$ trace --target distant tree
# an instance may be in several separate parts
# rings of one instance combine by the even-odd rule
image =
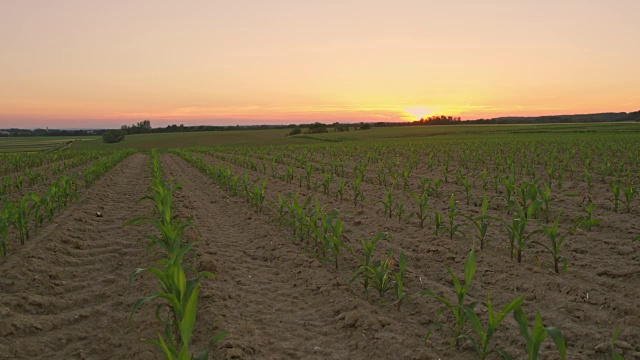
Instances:
[[[306,132],[307,133],[311,134],[322,133],[326,133],[328,132],[327,125],[319,122],[314,122],[316,123],[311,124]]]
[[[297,135],[302,133],[302,131],[300,127],[296,127],[292,129],[291,130],[286,136],[290,136]]]
[[[152,129],[151,124],[149,120],[145,120],[140,122],[139,122],[130,126],[124,125],[122,125],[121,130],[125,130],[127,134],[135,134],[148,133],[152,132]]]
[[[125,138],[126,132],[123,130],[113,129],[111,130],[107,130],[107,131],[103,133],[102,137],[104,143],[117,143],[123,141]]]
[[[360,130],[368,130],[372,129],[372,128],[371,124],[367,123],[361,123],[360,128]]]

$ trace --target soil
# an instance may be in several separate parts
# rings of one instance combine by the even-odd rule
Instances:
[[[379,244],[379,255],[390,249],[405,253],[408,259],[407,292],[412,295],[426,288],[453,299],[453,289],[445,264],[460,276],[471,241],[460,236],[453,239],[433,235],[433,228],[420,229],[414,221],[406,223],[384,216],[377,205],[356,206],[346,197],[344,201],[317,193],[320,203],[342,211],[347,242],[354,250],[354,254],[344,253],[337,270],[331,261],[320,261],[293,242],[289,229],[276,226],[268,211],[257,215],[242,197],[232,197],[176,155],[162,155],[165,175],[184,181],[175,201],[180,217],[192,217],[200,232],[188,231],[187,238],[196,243],[196,254],[186,260],[196,269],[213,272],[217,277],[203,282],[192,349],[205,350],[209,337],[227,330],[224,340],[212,347],[210,359],[477,359],[468,344],[450,353],[446,331],[435,332],[426,347],[422,340],[440,306],[433,299],[414,295],[399,308],[372,295],[368,300],[359,285],[349,283],[361,255],[359,238],[369,238],[379,231],[391,231],[395,241]],[[151,230],[147,225],[122,227],[124,221],[152,212],[150,203],[136,201],[144,194],[150,182],[146,156],[138,154],[129,157],[81,195],[81,200],[65,209],[54,224],[47,225],[23,247],[17,246],[0,263],[0,358],[95,359],[160,359],[160,353],[141,339],[153,338],[159,328],[154,319],[154,305],[144,305],[131,323],[130,316],[135,299],[153,293],[153,278],[140,274],[128,288],[128,277],[134,269],[153,264],[153,259],[145,253],[146,242],[140,238]],[[617,325],[622,327],[618,349],[632,360],[640,351],[640,258],[638,244],[631,244],[629,238],[638,229],[637,214],[606,214],[605,225],[592,232],[581,232],[564,248],[570,255],[569,273],[557,276],[548,266],[534,262],[536,253],[529,253],[522,264],[510,261],[497,227],[491,230],[492,244],[477,254],[478,268],[469,296],[474,300],[484,300],[490,290],[492,303],[501,307],[516,296],[525,295],[524,308],[530,318],[539,310],[546,324],[560,327],[567,339],[569,359],[606,358],[602,352]],[[491,343],[522,359],[524,345],[512,317],[506,318]],[[269,177],[267,195],[272,202],[279,193],[312,193],[291,184]],[[369,183],[362,186],[373,205],[385,188]],[[549,339],[543,346],[544,359],[559,358]],[[266,176],[231,165],[234,174],[247,173],[252,180]],[[435,197],[433,206],[443,211],[448,197]],[[206,161],[229,164],[221,160],[205,157]],[[459,204],[469,214],[476,209]]]
[[[148,156],[134,155],[119,164],[93,186],[82,193],[81,200],[68,207],[57,217],[55,222],[44,227],[37,236],[28,240],[24,247],[17,245],[0,264],[0,358],[34,359],[39,358],[55,359],[140,358],[150,350],[141,344],[138,329],[149,328],[152,317],[148,316],[132,326],[129,318],[132,306],[139,294],[127,286],[129,276],[134,269],[147,263],[144,244],[138,241],[148,229],[141,227],[121,227],[126,220],[149,212],[149,206],[136,202],[145,192],[151,179],[145,167]],[[103,217],[95,216],[98,211]]]

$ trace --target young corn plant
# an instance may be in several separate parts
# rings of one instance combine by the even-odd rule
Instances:
[[[585,221],[586,225],[584,225],[584,227],[587,231],[591,231],[592,227],[597,225],[603,221],[603,219],[601,218],[594,218],[593,216],[594,210],[595,212],[596,205],[595,203],[590,201],[585,207],[585,209],[586,215],[581,217],[581,221]]]
[[[346,180],[342,179],[338,181],[338,189],[336,195],[340,200],[341,201],[343,201],[344,197],[344,194],[346,186]]]
[[[527,317],[524,311],[521,307],[517,307],[514,311],[514,318],[518,324],[521,336],[525,341],[526,345],[527,359],[530,360],[537,360],[538,358],[541,346],[548,336],[552,338],[559,352],[560,358],[562,360],[566,360],[566,347],[564,338],[561,332],[558,328],[544,326],[539,311],[536,311],[536,315],[533,327],[530,331],[529,328]]]
[[[531,203],[525,211],[518,206],[510,224],[505,222],[505,227],[508,234],[510,249],[510,256],[513,261],[514,249],[517,255],[517,259],[518,263],[521,263],[523,250],[530,245],[530,237],[542,231],[538,230],[531,232],[527,232],[527,226],[541,204],[540,200],[536,200],[532,203]]]
[[[331,213],[322,215],[322,233],[317,235],[322,237],[322,243],[324,247],[329,249],[334,255],[336,269],[338,269],[338,261],[340,253],[340,249],[343,248],[349,251],[352,251],[350,247],[342,241],[343,223],[341,219],[339,218],[340,214],[338,210],[333,210]]]
[[[507,212],[511,212],[516,202],[512,197],[517,188],[515,184],[515,179],[512,177],[506,177],[502,179],[502,182],[505,188],[505,199],[507,207]]]
[[[0,212],[0,255],[5,256],[7,252],[7,243],[9,232],[10,219],[13,217],[12,210],[12,204],[4,197],[3,202],[4,206]]]
[[[425,222],[428,217],[428,211],[432,209],[429,205],[429,197],[425,191],[421,195],[413,194],[413,197],[417,204],[417,210],[415,213],[420,223],[420,228],[423,229],[425,224]]]
[[[442,214],[436,211],[434,213],[434,235],[438,235],[442,232],[443,232],[445,227],[443,221]]]
[[[372,284],[376,272],[375,270],[374,263],[372,263],[372,257],[376,244],[381,240],[388,238],[388,233],[382,233],[382,232],[375,235],[371,240],[367,241],[363,239],[360,240],[363,250],[363,257],[358,269],[351,279],[351,284],[357,280],[363,285],[366,298],[369,299],[369,290]]]
[[[524,300],[523,296],[516,298],[500,310],[494,309],[491,300],[489,292],[485,305],[488,311],[487,327],[485,329],[474,309],[463,305],[462,309],[467,317],[472,329],[476,336],[464,335],[462,337],[470,340],[478,355],[479,359],[484,360],[489,355],[493,353],[497,353],[505,359],[510,359],[510,356],[502,350],[491,348],[490,343],[492,338],[501,322],[505,319],[506,316],[520,306]]]
[[[472,186],[469,181],[468,177],[461,176],[460,180],[460,184],[464,187],[465,191],[466,204],[470,206],[471,194]]]
[[[450,198],[449,205],[449,210],[446,218],[447,222],[444,225],[445,230],[449,236],[449,239],[452,240],[455,235],[459,233],[464,236],[466,234],[460,229],[468,225],[465,223],[456,223],[456,217],[464,217],[464,215],[458,212],[456,206],[456,204],[453,193]]]
[[[425,338],[425,343],[427,342],[432,332],[440,328],[444,327],[449,329],[452,335],[450,345],[451,349],[458,344],[462,338],[465,325],[469,320],[467,312],[463,309],[467,308],[473,310],[478,305],[477,301],[467,305],[465,301],[470,285],[476,271],[476,263],[474,250],[472,249],[469,254],[465,263],[464,274],[464,281],[463,285],[458,278],[448,266],[446,268],[452,279],[456,294],[456,301],[453,302],[429,290],[422,290],[419,294],[428,296],[433,298],[440,302],[443,306],[437,313],[432,326],[427,331]],[[448,310],[455,320],[454,324],[447,324],[440,322],[440,317]]]
[[[394,286],[394,290],[396,298],[396,303],[399,310],[406,296],[404,289],[406,268],[406,258],[405,254],[401,252],[399,258],[398,267],[398,271],[394,272],[393,274],[395,281]]]
[[[323,173],[322,189],[324,194],[327,195],[329,195],[330,187],[331,189],[331,184],[333,181],[333,175],[330,173]]]
[[[29,196],[24,196],[21,200],[17,201],[12,207],[13,207],[12,215],[10,219],[10,224],[17,230],[21,245],[24,245],[25,240],[29,239],[30,235],[30,228],[29,224],[30,216],[29,210],[30,210],[29,202],[31,200]]]
[[[250,201],[252,205],[258,213],[261,213],[263,209],[266,197],[265,193],[267,182],[265,178],[261,183],[257,183],[260,179],[256,179],[256,180],[251,188],[249,193],[250,197]]]
[[[615,348],[616,342],[619,335],[620,329],[620,327],[617,327],[614,331],[611,339],[609,343],[610,350],[611,352],[611,356],[612,360],[624,360],[623,356],[618,353]]]
[[[548,244],[545,244],[538,240],[531,242],[541,246],[551,254],[554,271],[559,274],[560,272],[560,263],[563,263],[564,272],[566,272],[568,265],[566,258],[561,253],[562,247],[568,237],[579,228],[583,228],[593,226],[598,223],[596,220],[584,221],[579,220],[566,232],[562,236],[559,232],[558,227],[559,221],[563,213],[561,212],[551,226],[542,225],[542,232],[547,236]]]
[[[632,209],[633,209],[632,204],[634,200],[635,197],[638,196],[638,191],[630,181],[629,181],[625,187],[625,185],[621,185],[621,189],[624,196],[624,200],[625,202],[624,204],[627,211],[627,213],[631,213]]]
[[[365,195],[364,194],[361,190],[361,185],[363,181],[363,175],[360,175],[356,174],[352,188],[353,192],[354,206],[357,206],[359,201],[361,202],[361,206],[364,206]]]
[[[384,296],[393,286],[392,281],[394,279],[393,270],[393,257],[394,259],[393,249],[390,249],[388,253],[386,258],[382,261],[377,261],[371,266],[370,270],[372,274],[372,282],[371,286],[378,291],[379,297],[382,299]]]
[[[35,193],[31,193],[31,207],[29,211],[34,222],[34,230],[41,226],[45,218],[45,214],[43,210],[45,206],[45,199],[39,196]]]
[[[393,208],[394,202],[393,191],[391,190],[385,190],[385,193],[383,199],[378,202],[382,204],[384,214],[387,215],[388,213],[389,218],[392,218],[393,214]]]
[[[429,182],[429,189],[430,189],[428,193],[437,196],[439,193],[440,188],[443,183],[443,180],[439,178],[437,179],[430,179]]]
[[[615,182],[610,182],[609,186],[612,192],[613,198],[611,199],[607,199],[612,203],[614,207],[614,211],[617,212],[620,204],[620,195],[621,187],[619,183]]]
[[[280,193],[277,194],[278,200],[277,204],[270,204],[276,214],[277,218],[276,219],[279,227],[283,226],[286,218],[288,214],[287,209],[287,202],[286,200],[292,196],[289,192],[284,199]]]
[[[196,318],[197,306],[201,279],[207,277],[214,277],[210,272],[196,272],[195,278],[187,279],[182,264],[182,258],[191,248],[191,243],[177,250],[168,260],[162,268],[152,268],[138,269],[133,272],[130,278],[130,285],[134,276],[143,272],[152,273],[160,283],[160,290],[152,295],[138,299],[135,304],[131,315],[132,321],[135,314],[142,304],[163,298],[165,302],[158,304],[156,308],[157,319],[164,326],[164,333],[158,333],[158,341],[147,340],[163,352],[166,359],[176,360],[207,359],[209,354],[206,350],[193,358],[190,349],[190,345]],[[210,343],[221,340],[227,334],[223,333],[211,338]],[[166,318],[162,318],[161,314],[162,310],[166,310]]]
[[[406,212],[405,206],[407,202],[410,199],[407,199],[403,200],[398,200],[395,204],[394,208],[398,219],[398,222],[404,222],[406,223],[410,221],[414,214],[405,215],[407,211]]]
[[[473,237],[478,240],[480,244],[480,249],[483,249],[486,241],[486,235],[491,223],[488,221],[493,218],[487,214],[488,206],[488,200],[486,194],[484,194],[480,210],[480,214],[478,216],[474,217],[468,215],[464,215],[475,227],[478,232]]]
[[[583,174],[584,180],[587,184],[588,188],[588,191],[591,193],[593,189],[593,176],[585,167]]]

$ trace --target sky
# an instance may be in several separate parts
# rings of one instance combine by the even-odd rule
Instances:
[[[640,0],[433,1],[429,0],[364,1],[306,0],[193,0],[175,1],[153,0],[0,0],[0,128],[13,127],[88,128],[113,127],[149,119],[154,127],[175,123],[189,125],[281,124],[318,122],[409,121],[432,115],[448,115],[471,119],[512,115],[525,116],[603,112],[640,111],[640,22]]]

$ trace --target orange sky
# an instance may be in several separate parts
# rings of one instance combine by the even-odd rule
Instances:
[[[173,123],[196,124],[239,124],[324,122],[394,121],[411,120],[422,115],[441,114],[460,116],[464,119],[510,115],[535,115],[640,110],[640,26],[636,17],[640,14],[640,0],[543,1],[400,1],[321,1],[287,0],[253,1],[69,0],[1,0],[0,11],[0,127],[114,127],[148,118],[157,126]]]

